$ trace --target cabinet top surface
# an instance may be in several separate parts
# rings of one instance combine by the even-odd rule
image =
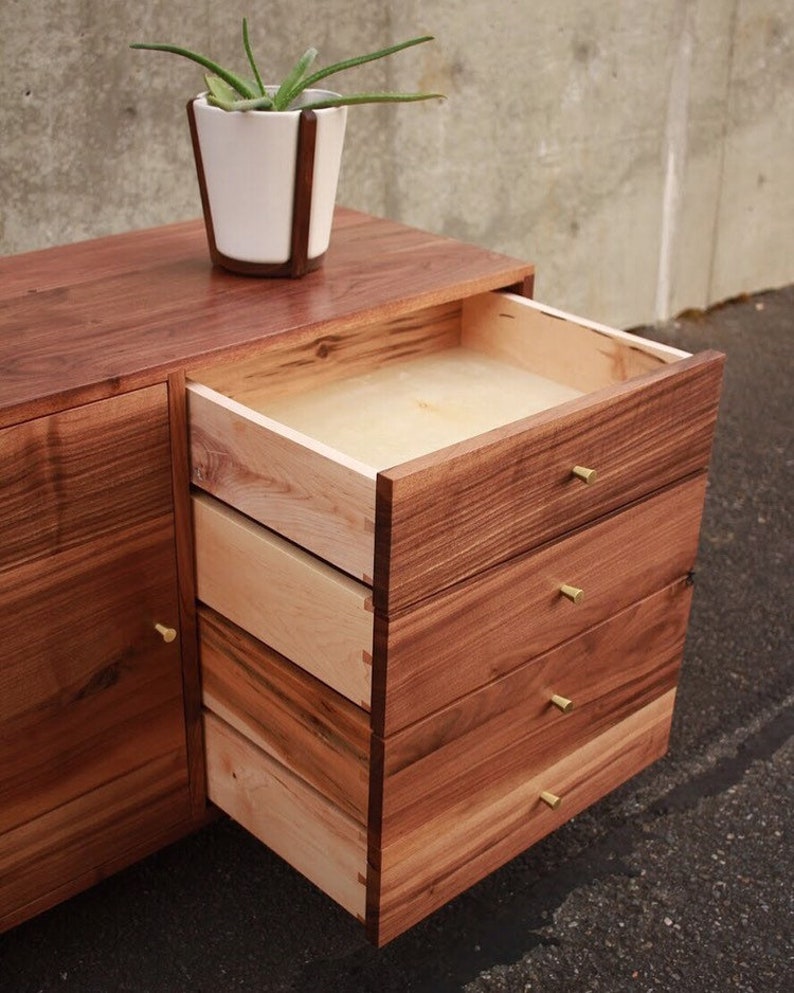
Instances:
[[[210,265],[202,221],[193,221],[18,255],[0,258],[0,426],[155,383],[186,365],[241,353],[272,335],[320,330],[333,322],[349,325],[364,323],[375,315],[395,317],[408,311],[519,282],[533,271],[531,266],[484,249],[342,208],[336,212],[334,235],[323,267],[300,279],[258,279],[231,274]]]

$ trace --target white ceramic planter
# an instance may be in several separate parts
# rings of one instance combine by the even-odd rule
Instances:
[[[195,129],[194,139],[200,148],[199,177],[204,179],[205,213],[209,207],[215,246],[219,255],[253,266],[275,266],[288,262],[291,253],[300,109],[282,112],[259,111],[229,112],[210,106],[202,94],[192,101]],[[310,205],[307,254],[309,262],[319,259],[326,251],[329,245],[346,123],[346,106],[316,110],[316,137]],[[303,100],[316,99],[320,91],[307,91]]]

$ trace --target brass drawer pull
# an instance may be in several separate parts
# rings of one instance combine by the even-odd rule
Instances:
[[[573,701],[565,697],[555,693],[551,698],[551,703],[563,713],[569,713],[574,707]]]
[[[560,588],[561,594],[573,603],[578,604],[582,602],[584,595],[584,591],[580,588],[567,584],[563,584]]]
[[[562,798],[548,791],[542,791],[539,798],[553,810],[555,810],[562,804]]]
[[[572,475],[589,485],[595,482],[597,478],[597,469],[589,468],[583,466],[575,465],[572,469]]]
[[[164,642],[169,643],[173,642],[177,636],[177,631],[173,628],[167,626],[157,622],[154,626],[155,630],[162,636]]]

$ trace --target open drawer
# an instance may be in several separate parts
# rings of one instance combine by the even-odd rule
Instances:
[[[363,327],[301,334],[264,343],[254,359],[189,372],[188,405],[193,483],[372,587],[375,609],[390,614],[706,467],[715,422],[723,356],[709,351],[696,356],[566,315],[514,294],[488,293]]]

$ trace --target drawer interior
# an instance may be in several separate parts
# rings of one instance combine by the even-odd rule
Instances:
[[[438,450],[684,358],[686,353],[574,318],[515,295],[492,292],[447,305],[428,308],[398,320],[337,332],[328,336],[267,347],[252,361],[196,372],[190,377],[247,407],[378,472]]]

